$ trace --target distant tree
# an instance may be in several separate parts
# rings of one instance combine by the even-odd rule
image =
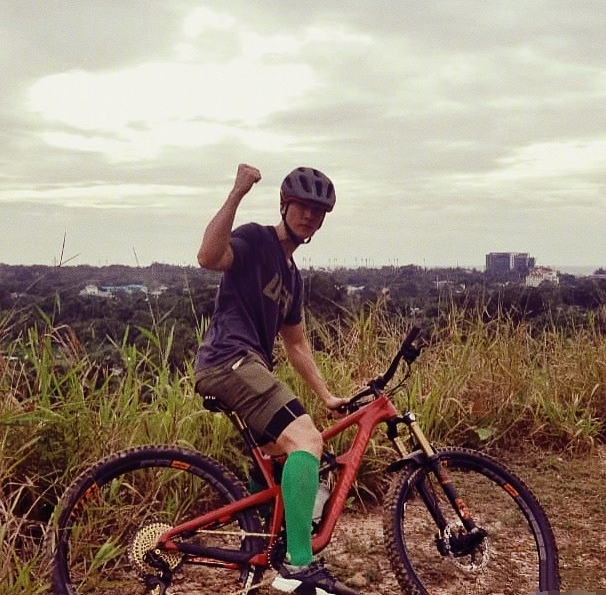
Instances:
[[[346,289],[337,282],[332,274],[327,272],[319,271],[306,276],[304,280],[305,298],[305,305],[317,318],[332,319],[339,317],[340,311],[345,305]]]

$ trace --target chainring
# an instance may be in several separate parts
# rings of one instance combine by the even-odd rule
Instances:
[[[180,553],[163,551],[156,551],[158,539],[168,530],[172,528],[170,524],[158,521],[147,521],[137,529],[132,537],[127,551],[129,560],[138,573],[143,577],[156,576],[162,576],[164,569],[151,564],[147,560],[147,553],[153,551],[166,567],[171,572],[177,568],[183,559],[184,554]]]
[[[283,537],[279,536],[269,549],[268,555],[268,559],[272,568],[278,571],[283,564],[286,556],[286,545]]]

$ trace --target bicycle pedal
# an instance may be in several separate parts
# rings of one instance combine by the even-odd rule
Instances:
[[[149,586],[149,591],[150,595],[170,595],[168,589],[168,585],[159,580],[155,580],[153,585]]]

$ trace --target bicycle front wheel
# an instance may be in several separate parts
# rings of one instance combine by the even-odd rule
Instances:
[[[427,468],[419,466],[407,467],[393,480],[387,496],[384,518],[384,533],[392,567],[402,588],[417,595],[464,593],[483,595],[525,595],[541,591],[556,591],[559,587],[558,558],[554,535],[545,514],[537,500],[522,481],[492,457],[466,449],[451,448],[438,450],[437,455],[454,488],[464,502],[476,524],[487,532],[487,537],[470,547],[457,548],[455,544],[461,544],[460,537],[465,534],[462,523],[445,496],[435,477]],[[425,501],[439,508],[448,524],[445,534],[437,536],[438,530]]]
[[[131,449],[109,456],[81,475],[67,491],[59,505],[53,533],[52,585],[56,595],[129,595],[161,592],[159,577],[172,576],[170,594],[179,595],[186,593],[207,594],[253,594],[263,572],[262,568],[246,565],[240,568],[226,565],[212,566],[178,552],[156,551],[157,538],[170,528],[244,497],[247,491],[237,477],[217,462],[196,452],[174,447],[148,446]],[[261,528],[258,516],[252,511],[244,511],[234,518],[179,537],[174,540],[248,552],[259,543]]]

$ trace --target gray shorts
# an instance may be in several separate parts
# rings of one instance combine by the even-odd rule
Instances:
[[[261,357],[252,352],[244,356],[213,367],[201,370],[196,373],[196,391],[200,394],[213,396],[239,415],[251,429],[261,444],[275,442],[290,423],[307,412],[295,395],[269,371]]]

